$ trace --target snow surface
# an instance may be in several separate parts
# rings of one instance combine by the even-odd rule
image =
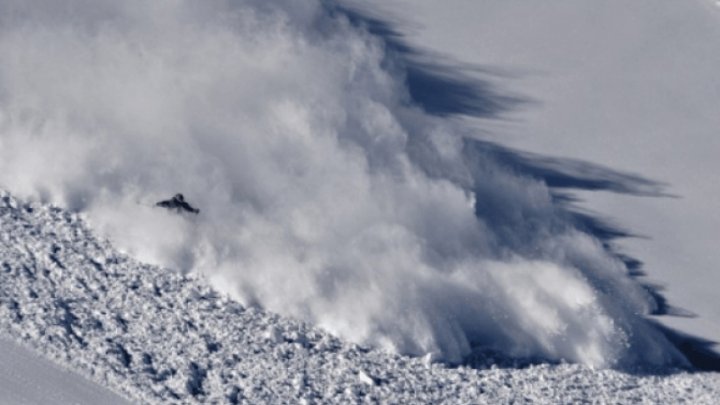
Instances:
[[[560,204],[546,182],[529,171],[504,164],[505,155],[470,140],[474,132],[447,115],[440,96],[444,87],[459,89],[452,76],[429,65],[406,64],[405,51],[333,3],[315,0],[177,1],[0,0],[0,185],[23,198],[52,203],[86,215],[90,224],[123,252],[146,263],[206,276],[213,285],[238,301],[312,323],[356,343],[402,353],[461,362],[479,346],[516,357],[571,361],[599,367],[686,364],[686,359],[646,317],[662,308],[661,302],[633,277],[632,270]],[[179,192],[202,211],[197,217],[179,216],[152,208],[154,202]],[[488,98],[467,106],[491,113],[514,98],[491,90]],[[422,108],[406,79],[425,85],[433,111]],[[475,88],[458,87],[471,102]]]
[[[641,138],[625,149],[598,136],[606,132],[639,131],[655,119],[669,119],[647,133],[687,129],[699,143],[683,152],[696,157],[690,171],[675,171],[684,159],[666,160],[674,182],[713,171],[714,89],[684,77],[666,95],[662,72],[649,73],[656,64],[682,74],[686,64],[654,46],[653,28],[671,26],[683,35],[659,36],[661,47],[695,56],[715,48],[715,43],[682,42],[708,36],[715,21],[689,6],[663,3],[662,18],[635,25],[651,3],[635,2],[628,13],[609,1],[598,15],[588,2],[528,11],[510,3],[465,2],[458,11],[472,23],[484,3],[488,21],[515,22],[517,29],[464,32],[460,47],[494,33],[517,45],[527,34],[543,44],[523,53],[513,46],[496,45],[517,58],[529,57],[527,68],[547,68],[554,80],[506,89],[436,63],[402,41],[392,26],[327,1],[303,0],[229,2],[224,0],[155,2],[0,0],[0,186],[33,203],[22,203],[3,193],[0,322],[4,334],[137,401],[343,402],[522,401],[537,397],[544,402],[663,400],[710,401],[717,393],[717,374],[689,374],[672,368],[688,366],[688,349],[647,319],[650,314],[681,313],[637,278],[637,263],[618,253],[612,234],[596,217],[571,211],[572,196],[557,193],[559,185],[657,197],[666,193],[665,185],[622,170],[645,171],[652,159],[632,168],[627,161],[641,145],[672,136]],[[483,134],[508,135],[518,122],[502,120],[528,106],[524,91],[558,109],[532,126],[547,136],[559,128],[586,133],[576,147],[618,156],[607,167],[529,154],[487,142]],[[690,246],[693,268],[699,268],[716,228],[708,209],[717,190],[697,193],[703,180],[694,180],[674,219],[703,206],[681,229],[683,243],[671,244],[675,221],[654,221],[653,210],[639,209],[671,237],[660,245],[669,253]],[[199,216],[176,215],[153,207],[155,202],[179,191],[202,210]],[[697,277],[699,303],[712,306],[713,279]],[[686,103],[695,120],[683,121],[673,116],[676,98]],[[716,59],[701,57],[693,72],[705,79]],[[630,55],[643,62],[626,78],[621,73]],[[474,69],[496,78],[514,76],[501,68]],[[554,138],[553,153],[573,143]],[[432,363],[437,360],[473,366],[452,368]],[[704,97],[687,100],[683,87]],[[533,59],[539,56],[558,65],[546,66]],[[79,215],[101,236],[96,240]],[[481,118],[471,122],[456,117],[463,114]],[[612,30],[616,15],[626,17]],[[615,369],[594,372],[589,366]]]
[[[120,392],[133,401],[152,403],[171,402],[188,403],[210,402],[239,403],[353,403],[364,402],[403,403],[498,403],[519,402],[574,403],[580,402],[713,403],[720,394],[720,373],[695,373],[666,369],[647,374],[630,374],[612,370],[596,370],[577,364],[546,364],[499,368],[493,358],[478,356],[473,363],[477,368],[443,366],[426,359],[405,357],[348,344],[310,325],[244,306],[219,295],[202,281],[141,263],[114,250],[108,243],[96,239],[79,216],[49,205],[22,202],[0,191],[0,334],[38,351],[90,379]]]
[[[127,400],[99,385],[73,372],[63,369],[52,362],[9,340],[0,338],[0,404],[39,404],[112,405],[131,404]]]
[[[716,249],[720,236],[720,183],[717,178],[720,149],[720,93],[717,77],[720,66],[720,13],[710,0],[573,1],[569,0],[528,1],[418,0],[377,1],[352,1],[354,5],[388,22],[413,48],[460,67],[465,74],[486,80],[497,89],[528,99],[529,103],[513,107],[500,119],[473,118],[466,121],[477,127],[486,140],[556,158],[574,158],[654,181],[659,189],[649,193],[620,192],[574,191],[584,209],[609,218],[636,238],[622,239],[617,249],[641,261],[648,281],[665,287],[662,292],[675,314],[695,314],[695,317],[657,317],[660,322],[720,343],[720,301],[718,297],[720,250]],[[569,172],[579,174],[578,168],[564,166]]]

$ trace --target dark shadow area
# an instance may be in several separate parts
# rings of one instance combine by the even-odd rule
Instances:
[[[456,115],[462,115],[482,118],[503,119],[503,114],[535,102],[529,98],[503,92],[489,80],[503,74],[500,70],[444,62],[449,58],[411,46],[396,23],[365,11],[337,4],[334,0],[328,0],[325,4],[332,15],[344,15],[352,25],[363,28],[383,41],[386,52],[386,67],[392,71],[399,71],[405,78],[410,103],[418,105],[429,114],[442,117]],[[485,140],[465,139],[465,155],[486,155],[514,173],[543,182],[550,188],[556,208],[569,217],[577,228],[597,238],[609,253],[625,263],[630,276],[637,278],[645,275],[642,261],[615,251],[612,243],[615,239],[639,236],[597,213],[587,212],[577,207],[580,202],[571,192],[580,190],[603,191],[645,197],[678,198],[666,191],[667,184],[600,165],[575,159],[551,157],[518,150]],[[686,357],[697,371],[720,371],[720,354],[712,350],[713,342],[677,331],[650,320]],[[469,357],[463,365],[479,368],[494,366],[519,368],[541,363],[550,363],[545,359],[515,359],[485,350]],[[693,313],[671,306],[662,293],[663,287],[641,282],[656,302],[655,315],[694,317]],[[674,371],[641,369],[624,371],[640,374],[662,374]]]
[[[490,118],[498,118],[503,113],[520,107],[531,102],[531,99],[501,92],[488,80],[484,80],[478,76],[498,76],[498,72],[487,68],[437,61],[449,59],[428,51],[424,51],[410,45],[395,24],[362,11],[328,1],[327,6],[332,14],[340,14],[347,18],[352,25],[362,27],[370,33],[382,39],[386,52],[386,65],[392,65],[391,70],[399,70],[405,76],[405,82],[411,101],[430,114],[438,116],[461,115]]]
[[[657,323],[654,324],[666,337],[670,341],[679,349],[696,369],[702,371],[709,371],[720,372],[720,355],[712,349],[715,342],[694,336],[689,335]]]
[[[667,327],[656,322],[652,322],[666,337],[674,346],[680,350],[692,365],[694,369],[688,370],[680,368],[676,369],[670,369],[666,367],[643,366],[619,370],[629,374],[642,376],[646,375],[651,376],[670,375],[682,371],[720,372],[720,356],[712,348],[714,342],[691,336]],[[497,351],[486,349],[480,349],[467,356],[462,364],[448,366],[460,366],[469,367],[481,370],[489,369],[493,367],[509,369],[523,369],[542,364],[559,365],[558,361],[536,357],[532,358],[514,358]]]
[[[592,235],[602,243],[607,252],[615,256],[625,264],[630,276],[636,278],[646,276],[642,262],[638,259],[616,251],[612,242],[617,239],[631,237],[637,238],[643,236],[637,235],[597,213],[587,212],[577,207],[579,200],[572,194],[573,190],[605,191],[642,197],[663,197],[677,198],[665,191],[666,184],[648,179],[635,174],[625,173],[599,165],[578,160],[543,156],[520,151],[491,142],[476,140],[466,140],[465,145],[467,155],[484,154],[513,172],[544,182],[551,190],[553,201],[557,208],[570,217],[577,228]],[[697,371],[720,371],[720,354],[713,350],[714,342],[678,331],[663,325],[658,322],[650,321],[685,356]],[[664,286],[637,280],[654,299],[655,305],[652,315],[683,317],[697,317],[692,312],[671,305],[663,294]],[[495,354],[489,358],[498,365],[508,367],[526,367],[533,364],[549,362],[542,359],[511,359]],[[657,374],[669,372],[665,370],[640,368],[635,370],[624,370],[636,374]],[[485,364],[478,359],[486,355],[483,351],[480,356],[473,356],[471,360],[479,365]]]
[[[542,180],[550,187],[557,191],[562,189],[577,190],[606,191],[639,196],[660,197],[674,197],[665,191],[667,184],[648,179],[638,175],[621,172],[608,167],[575,159],[551,157],[517,150],[491,142],[480,140],[466,140],[466,147],[476,153],[485,153],[491,155],[498,161],[512,170]],[[563,198],[565,202],[573,202],[574,196],[567,194],[557,194],[559,202]]]

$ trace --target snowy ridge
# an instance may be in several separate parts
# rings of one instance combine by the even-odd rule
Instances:
[[[639,376],[612,370],[595,370],[579,365],[537,365],[519,369],[491,369],[450,368],[421,359],[393,355],[352,345],[305,324],[241,305],[220,296],[203,282],[140,263],[115,251],[108,243],[97,240],[78,216],[52,206],[20,202],[5,192],[0,192],[0,332],[72,369],[135,400],[150,403],[170,401],[185,403],[337,403],[360,402],[419,403],[440,402],[457,403],[534,402],[674,402],[681,399],[697,403],[710,403],[720,395],[720,373],[667,372],[664,376]]]

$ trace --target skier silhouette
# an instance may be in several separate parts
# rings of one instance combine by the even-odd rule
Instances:
[[[157,206],[165,208],[179,212],[187,212],[197,214],[201,211],[200,210],[191,206],[191,205],[184,200],[184,196],[182,194],[178,193],[170,199],[161,201],[156,203],[156,207]]]

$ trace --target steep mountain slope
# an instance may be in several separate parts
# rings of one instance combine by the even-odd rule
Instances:
[[[202,281],[134,261],[93,236],[80,217],[56,207],[19,201],[6,192],[0,193],[0,333],[134,400],[151,403],[170,401],[183,402],[278,403],[416,402],[483,403],[538,400],[560,403],[584,401],[626,401],[673,402],[681,399],[697,403],[710,403],[720,395],[720,374],[658,370],[658,375],[636,375],[610,370],[594,370],[577,364],[533,365],[522,368],[451,368],[422,359],[393,355],[345,343],[319,329],[253,308],[246,308],[217,294]]]
[[[637,259],[633,265],[648,276],[644,280],[666,287],[661,291],[670,306],[665,312],[680,316],[659,316],[660,323],[720,343],[720,305],[717,295],[720,229],[718,168],[720,113],[717,78],[720,67],[720,9],[710,0],[569,1],[564,0],[504,2],[409,0],[351,1],[362,8],[391,21],[390,14],[407,23],[393,28],[410,44],[460,62],[473,77],[479,71],[504,91],[518,94],[535,101],[512,111],[504,121],[474,120],[485,136],[504,145],[544,155],[592,162],[664,183],[664,198],[637,197],[634,193],[600,186],[595,182],[555,183],[565,190],[571,187],[584,208],[611,218],[627,233],[641,237],[623,239],[616,244],[619,250]],[[583,174],[578,167],[558,165],[567,172]]]
[[[348,341],[399,353],[432,356],[459,363],[480,346],[509,356],[575,362],[596,367],[684,365],[688,360],[645,316],[661,311],[663,302],[634,277],[633,269],[558,200],[551,183],[530,168],[509,163],[524,156],[489,147],[476,139],[477,131],[456,120],[451,104],[495,118],[518,103],[513,94],[481,82],[463,86],[463,74],[436,68],[433,60],[416,60],[409,49],[334,1],[315,0],[167,2],[70,0],[63,2],[0,0],[0,186],[27,200],[44,201],[84,214],[99,234],[141,262],[206,276],[211,285],[240,302],[317,325]],[[180,191],[202,212],[195,217],[155,211],[153,204]],[[604,169],[599,182],[628,178]]]

